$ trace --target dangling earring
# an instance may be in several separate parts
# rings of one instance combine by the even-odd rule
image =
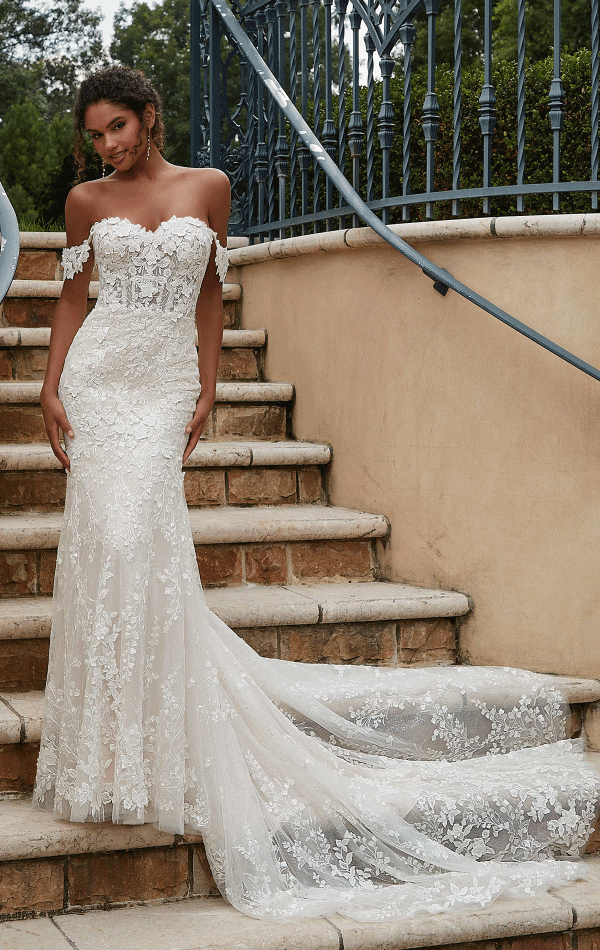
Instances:
[[[106,170],[106,165],[104,161],[102,161],[102,178],[106,177],[105,176]]]
[[[150,127],[148,127],[147,140],[147,151],[146,160],[149,161],[150,155],[151,144],[151,140]]]

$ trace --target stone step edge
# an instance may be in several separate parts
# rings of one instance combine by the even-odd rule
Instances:
[[[114,825],[110,823],[77,823],[54,819],[51,813],[33,808],[29,796],[7,796],[0,799],[0,867],[3,862],[66,856],[75,854],[96,853],[167,846],[180,843],[194,843],[203,841],[200,834],[179,835],[161,832],[151,824],[135,825]],[[595,883],[597,907],[600,912],[600,866]],[[589,758],[595,760],[596,768],[600,754],[591,752]]]
[[[49,346],[51,327],[24,327],[20,328],[8,327],[0,327],[0,347],[30,347],[45,348]],[[265,346],[267,341],[267,330],[260,329],[224,329],[223,334],[222,348],[261,348]]]
[[[356,623],[443,618],[455,618],[467,614],[471,607],[469,598],[461,592],[428,589],[382,581],[353,583],[290,585],[207,589],[205,595],[208,607],[230,627],[240,629],[254,627]],[[50,631],[52,596],[0,599],[0,640],[48,638]],[[600,700],[600,685],[596,696]]]
[[[0,693],[0,747],[25,744],[40,743],[43,713],[44,691],[36,690],[21,692],[3,689]],[[600,732],[598,728],[597,715],[600,698],[600,683],[596,681],[587,681],[577,678],[557,676],[557,684],[564,690],[570,706],[587,706],[581,721],[577,720],[577,727],[582,729],[586,740],[587,753],[600,765]],[[1,841],[2,837],[0,820],[0,856],[2,846]],[[582,696],[588,697],[582,703]]]
[[[56,298],[60,297],[63,281],[57,280],[17,279],[12,282],[6,296],[7,299]],[[240,300],[242,296],[242,289],[240,283],[223,283],[223,301]],[[99,291],[99,281],[90,281],[88,295],[88,299],[97,299]]]
[[[301,505],[283,505],[279,506],[258,506],[245,508],[229,507],[209,509],[189,509],[194,544],[235,544],[307,541],[346,541],[373,540],[387,536],[390,529],[389,521],[385,516],[336,507]],[[57,546],[63,513],[25,513],[0,516],[0,550],[52,549]]]
[[[203,841],[200,834],[179,835],[162,832],[150,824],[136,825],[114,825],[110,823],[73,823],[56,819],[48,812],[32,808],[30,796],[7,796],[0,799],[0,864],[5,861],[35,859],[89,853],[169,846],[180,843],[193,843]]]
[[[218,382],[216,388],[216,403],[231,402],[257,403],[290,402],[294,397],[294,387],[292,383],[276,382]],[[42,384],[42,380],[33,382],[15,381],[0,382],[0,404],[38,404]]]
[[[62,250],[66,245],[66,232],[56,231],[57,232],[44,231],[42,232],[20,231],[20,250]],[[228,235],[227,242],[227,248],[230,250],[242,247],[248,246],[250,242],[249,237],[234,235]]]
[[[275,442],[262,441],[218,442],[203,439],[196,447],[184,465],[184,469],[203,468],[265,467],[286,466],[324,466],[330,463],[332,456],[331,447],[325,444],[290,440]],[[49,469],[62,470],[62,466],[46,443],[6,443],[0,445],[0,471],[37,471]]]
[[[137,950],[141,947],[159,947],[156,934],[170,934],[170,940],[159,946],[185,946],[186,950],[229,950],[234,946],[249,950],[341,950],[423,950],[430,947],[456,948],[480,950],[496,941],[495,950],[511,950],[515,947],[590,948],[597,945],[600,926],[600,858],[591,856],[584,861],[590,880],[561,886],[541,896],[518,899],[497,899],[492,905],[376,923],[363,923],[338,915],[306,920],[299,919],[276,923],[245,917],[220,898],[199,898],[116,908],[109,913],[100,909],[27,921],[0,923],[0,940],[5,939],[4,946],[20,950],[19,937],[24,935],[27,948],[48,946],[55,950],[97,950],[98,946],[119,946],[121,950]]]

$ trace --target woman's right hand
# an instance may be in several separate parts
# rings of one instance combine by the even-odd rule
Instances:
[[[46,391],[43,386],[40,399],[46,433],[50,442],[53,452],[66,470],[70,472],[70,461],[60,442],[60,429],[70,438],[74,435],[63,405],[55,391]]]

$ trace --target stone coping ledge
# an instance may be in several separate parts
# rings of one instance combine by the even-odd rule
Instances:
[[[60,250],[66,246],[66,232],[32,232],[20,231],[20,248],[23,250],[53,250],[51,249]],[[249,238],[241,236],[234,236],[228,235],[227,244],[228,249],[235,249],[249,245]]]
[[[463,240],[486,240],[512,238],[550,238],[587,236],[600,237],[600,213],[516,216],[403,223],[392,225],[391,230],[409,244]],[[375,246],[386,245],[385,241],[369,227],[338,230],[275,240],[236,249],[230,255],[230,266],[238,266],[323,252],[337,252]]]
[[[58,280],[16,279],[12,283],[7,293],[7,298],[60,298],[63,282]],[[223,301],[241,300],[242,292],[241,285],[234,283],[223,283]],[[90,281],[88,293],[88,299],[97,299],[99,292],[99,281]]]
[[[0,347],[45,347],[49,346],[51,327],[0,327]],[[223,334],[222,348],[260,348],[266,345],[267,333],[265,329],[224,329]]]
[[[464,616],[471,609],[468,597],[461,592],[429,589],[383,581],[354,583],[350,582],[253,587],[249,586],[205,590],[207,606],[229,626],[234,628],[367,622],[443,618]],[[0,599],[0,640],[48,638],[50,631],[52,597],[31,597]],[[600,684],[595,681],[573,681],[577,684],[587,683],[586,701],[600,700]],[[569,691],[581,695],[582,685],[571,688],[569,678],[566,682]]]
[[[254,382],[218,382],[216,388],[216,403],[228,402],[259,403],[288,402],[292,400],[294,395],[294,386],[289,383],[265,382]],[[17,381],[0,382],[0,403],[10,404],[33,403],[39,402],[42,380],[33,382]]]
[[[74,854],[91,853],[170,845],[182,840],[182,836],[160,832],[152,824],[134,825],[115,825],[109,822],[97,823],[78,823],[55,819],[50,812],[33,809],[30,798],[7,798],[0,800],[0,861],[17,860]],[[201,835],[184,836],[186,841],[201,841]]]
[[[190,509],[189,513],[194,543],[199,544],[236,544],[331,540],[368,540],[385,537],[389,531],[389,522],[385,516],[336,507],[299,505],[259,506],[247,508],[226,507],[211,509]],[[0,550],[22,550],[51,549],[57,547],[63,514],[55,512],[0,516]]]
[[[532,946],[577,946],[577,932],[596,929],[600,924],[600,862],[597,857],[583,861],[589,880],[561,887],[543,896],[496,900],[491,906],[381,923],[359,923],[338,915],[314,919],[273,922],[246,917],[220,899],[200,898],[177,902],[117,908],[108,912],[100,910],[27,920],[8,921],[0,924],[0,948],[19,950],[141,950],[229,950],[236,947],[245,950],[397,950],[454,945],[464,949],[471,943],[525,937],[533,937]],[[550,934],[567,934],[566,938],[549,938]],[[584,946],[592,946],[588,938]]]
[[[298,441],[264,442],[243,441],[237,442],[214,442],[201,440],[197,445],[184,465],[184,469],[193,468],[224,468],[237,467],[327,465],[331,460],[332,450],[327,444]],[[19,471],[62,470],[63,466],[54,455],[48,444],[24,443],[0,443],[0,471]]]

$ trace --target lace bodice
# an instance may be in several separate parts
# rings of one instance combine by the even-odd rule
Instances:
[[[191,216],[179,217],[175,215],[163,222],[153,232],[124,218],[106,217],[94,223],[86,240],[80,245],[64,249],[62,259],[65,279],[70,279],[84,268],[92,245],[99,271],[100,287],[97,306],[105,309],[158,308],[164,311],[187,312],[194,308],[209,260],[213,242],[215,246],[215,261],[218,277],[223,283],[227,270],[227,250],[219,243],[216,233],[202,220]]]

